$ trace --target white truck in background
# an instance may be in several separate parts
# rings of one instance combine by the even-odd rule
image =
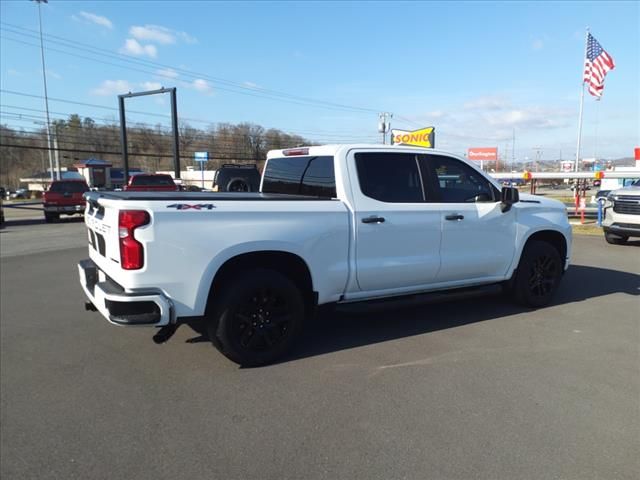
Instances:
[[[521,304],[536,308],[549,304],[570,261],[572,235],[563,203],[530,195],[519,196],[517,189],[500,185],[467,160],[441,151],[411,147],[375,145],[328,145],[269,151],[258,193],[89,192],[85,196],[90,258],[79,263],[80,282],[88,299],[87,309],[98,311],[113,324],[161,327],[156,341],[165,341],[181,323],[204,326],[212,342],[230,359],[245,366],[264,365],[284,355],[292,346],[305,321],[319,305],[358,302],[501,283]]]
[[[603,206],[603,218],[602,225],[606,241],[611,244],[625,244],[630,237],[640,237],[640,180],[636,180],[634,183],[624,188],[617,189],[609,192]]]

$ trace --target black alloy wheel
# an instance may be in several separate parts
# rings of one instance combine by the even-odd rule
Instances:
[[[229,359],[243,366],[258,366],[271,363],[289,351],[302,328],[305,315],[305,306],[301,292],[291,280],[277,271],[264,269],[257,269],[238,273],[226,282],[217,296],[214,290],[214,304],[208,319],[208,332],[211,340]]]
[[[254,352],[262,352],[274,347],[285,340],[290,330],[292,314],[286,298],[281,292],[265,287],[259,288],[245,296],[244,300],[237,305],[233,314],[233,341],[241,348]]]
[[[526,245],[521,257],[515,276],[512,288],[513,293],[518,302],[527,306],[537,308],[550,304],[559,284],[563,271],[562,261],[559,253],[553,245],[542,241],[530,241]]]
[[[555,259],[548,255],[541,255],[534,260],[529,273],[529,287],[532,296],[539,297],[546,297],[552,293],[559,275],[558,264]]]

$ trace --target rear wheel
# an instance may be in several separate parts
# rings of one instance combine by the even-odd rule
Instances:
[[[257,269],[237,275],[230,281],[226,281],[223,288],[216,299],[208,323],[208,332],[213,344],[226,356],[233,361],[243,366],[258,366],[270,363],[281,357],[290,350],[302,328],[305,314],[305,307],[301,292],[291,280],[276,271],[264,269]]]
[[[605,232],[605,239],[607,243],[617,245],[621,245],[626,243],[629,237],[617,235],[609,232]]]
[[[543,307],[550,303],[558,287],[562,274],[562,263],[559,253],[551,244],[540,241],[531,241],[525,247],[519,263],[513,285],[513,294],[518,302],[530,307]]]
[[[51,223],[59,220],[59,214],[45,212],[45,222],[47,223]]]

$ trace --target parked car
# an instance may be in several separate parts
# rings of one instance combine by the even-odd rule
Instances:
[[[25,188],[20,188],[15,191],[9,193],[7,197],[7,199],[25,199],[29,198],[30,194],[29,190]]]
[[[256,164],[224,164],[215,173],[213,184],[213,190],[221,192],[258,192],[260,184],[260,173]]]
[[[185,184],[181,185],[180,186],[179,190],[181,191],[192,192],[201,192],[202,190],[202,188],[195,185],[183,185]]]
[[[86,181],[73,179],[74,180],[54,180],[47,191],[43,194],[43,205],[45,222],[49,223],[59,219],[60,215],[70,215],[83,214],[85,203],[83,196],[84,193],[90,191]]]
[[[169,338],[181,322],[199,326],[229,359],[248,367],[272,362],[286,353],[293,345],[305,322],[321,305],[340,304],[498,284],[518,301],[530,307],[548,306],[570,261],[572,235],[564,204],[548,198],[518,193],[518,189],[501,185],[468,160],[440,151],[411,147],[375,145],[331,145],[269,151],[259,193],[240,194],[172,192],[159,193],[152,198],[137,192],[87,192],[86,223],[90,238],[89,259],[79,262],[79,280],[88,299],[86,309],[98,311],[113,324],[161,327],[154,339],[159,343]]]
[[[0,228],[3,228],[5,223],[5,218],[4,214],[3,201],[4,201],[3,196],[0,195]]]
[[[137,174],[130,177],[128,183],[123,190],[127,191],[178,191],[179,189],[171,176],[167,174]]]

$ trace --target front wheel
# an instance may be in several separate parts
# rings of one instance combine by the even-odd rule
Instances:
[[[513,294],[518,302],[527,306],[536,308],[548,305],[551,301],[558,287],[562,274],[562,262],[558,251],[549,243],[538,241],[531,241],[526,245],[521,257],[513,284]]]
[[[291,280],[277,271],[262,269],[256,269],[238,274],[230,281],[226,281],[215,301],[208,323],[208,335],[216,347],[231,360],[241,365],[250,367],[268,364],[278,359],[290,350],[302,328],[305,315],[305,307],[301,292]]]
[[[628,237],[617,235],[609,232],[605,232],[605,239],[607,243],[617,245],[621,245],[626,243],[628,239]]]

